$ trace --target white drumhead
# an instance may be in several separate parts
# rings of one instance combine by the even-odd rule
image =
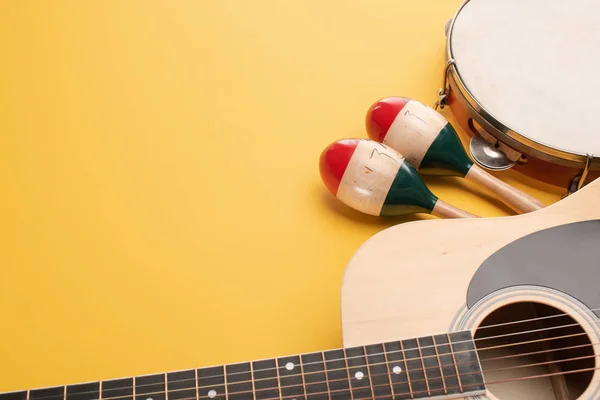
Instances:
[[[470,0],[457,15],[452,28],[450,46],[460,78],[476,101],[502,124],[525,137],[550,147],[571,153],[600,155],[600,104],[598,100],[600,93],[600,0]]]

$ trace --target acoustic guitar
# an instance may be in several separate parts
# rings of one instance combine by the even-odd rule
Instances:
[[[362,245],[349,261],[341,289],[342,299],[343,348],[202,368],[0,394],[0,400],[259,400],[466,399],[535,400],[600,399],[598,356],[600,352],[600,207],[600,179],[555,204],[531,213],[507,217],[416,221],[397,225],[378,233]]]

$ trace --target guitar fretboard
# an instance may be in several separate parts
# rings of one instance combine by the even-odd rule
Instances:
[[[178,371],[104,381],[29,390],[0,394],[0,400],[280,400],[355,400],[370,399],[393,400],[439,398],[456,398],[486,393],[479,361],[471,333],[464,331],[406,340],[261,360],[182,371]]]

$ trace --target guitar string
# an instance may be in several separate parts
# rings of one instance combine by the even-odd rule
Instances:
[[[522,357],[530,355],[542,354],[555,351],[562,351],[569,350],[586,347],[590,347],[599,343],[590,343],[592,342],[584,344],[571,346],[559,348],[555,348],[546,350],[535,351],[523,353],[520,353],[516,355],[504,356],[493,357],[483,358],[480,359],[481,362],[486,361],[490,361],[511,358]],[[480,349],[477,351],[485,350],[485,349]]]
[[[566,375],[576,373],[594,371],[600,369],[600,366],[595,368],[584,368],[577,370],[544,374],[532,375],[509,379],[486,382],[483,384],[486,386],[505,383],[527,380],[530,380],[559,375]],[[396,393],[395,396],[402,395],[409,395],[413,396],[417,393],[426,393],[428,390],[421,390],[419,391],[412,391],[400,393]],[[287,398],[294,398],[295,394],[290,396],[280,396],[276,398],[264,399],[267,400],[277,400]],[[385,397],[380,397],[379,400],[386,399],[393,399],[393,395],[385,395]],[[465,387],[480,386],[480,384],[463,384],[462,387]],[[359,398],[354,400],[362,400],[373,399],[370,397],[365,398]],[[374,387],[389,386],[386,384],[381,385],[375,385]],[[449,389],[461,388],[456,386]],[[314,393],[318,395],[322,393]]]
[[[563,313],[561,314],[554,314],[549,316],[526,319],[491,325],[487,325],[482,327],[477,328],[478,331],[491,328],[517,324],[521,323],[539,321],[553,318],[566,317],[571,318],[570,314]],[[579,324],[571,324],[554,327],[545,328],[538,330],[529,331],[529,333],[552,329],[558,329],[562,327],[574,326]],[[488,337],[486,338],[472,339],[461,341],[453,342],[453,344],[467,343],[473,341],[486,340],[491,338]],[[338,359],[326,360],[330,362],[346,360],[362,357],[363,356],[353,356],[342,359]],[[284,366],[279,366],[279,367],[260,369],[256,370],[257,372],[266,371],[273,369],[281,369],[286,367]],[[585,313],[594,314],[594,311],[600,311],[600,307],[582,311]],[[276,359],[291,357],[300,357],[306,354],[300,354],[296,355],[276,357]],[[201,377],[204,379],[219,377],[223,376],[223,374]],[[524,333],[526,332],[517,332],[505,335],[499,335],[494,338]],[[178,383],[187,381],[192,379],[184,379],[180,380],[171,381],[171,383]],[[303,363],[305,365],[317,364],[322,361]],[[386,354],[391,354],[397,352],[401,352],[402,350],[386,352]],[[421,349],[432,348],[436,346],[422,346]],[[110,380],[129,379],[133,379],[133,377],[123,378],[112,379]],[[419,348],[410,348],[408,349],[404,349],[405,351],[416,350]],[[340,350],[344,350],[344,348],[337,349],[331,349],[331,351]],[[379,355],[385,353],[373,353],[372,355]],[[43,400],[48,396],[39,398],[39,400]],[[239,373],[230,373],[228,375],[235,375]],[[216,366],[219,368],[223,368],[225,366]],[[136,387],[142,387],[146,385],[139,385]],[[446,344],[440,344],[439,346],[448,345]],[[520,343],[515,343],[513,345],[517,345]],[[245,372],[239,372],[240,375]]]
[[[405,373],[408,379],[403,381],[398,381],[392,382],[393,385],[410,384],[431,381],[436,379],[441,381],[441,377],[433,377],[429,379],[410,379],[410,373],[421,372],[426,373],[427,370],[434,370],[439,372],[441,368],[450,367],[458,371],[458,365],[473,364],[479,364],[478,360],[458,363],[437,365],[437,366],[415,368],[401,371],[400,373],[395,373],[388,368],[385,369],[389,372],[364,375],[367,378],[386,375],[393,378],[393,374]],[[600,357],[600,355],[575,357],[550,361],[528,364],[523,364],[515,366],[455,374],[448,375],[444,375],[444,378],[462,377],[475,374],[485,374],[491,372],[517,369],[521,368],[566,362]],[[348,376],[343,378],[333,379],[327,379],[323,381],[313,381],[309,385],[313,385],[347,381],[352,383],[352,377]],[[229,394],[240,394],[258,392],[276,389],[274,388],[266,388],[253,391],[248,390],[235,392],[229,392]],[[401,360],[394,360],[396,361],[370,364],[368,366],[384,365],[403,362]],[[214,385],[199,386],[198,389],[213,389],[218,386],[224,386],[220,384]],[[294,387],[306,387],[307,384],[297,384],[279,387],[286,389]],[[310,374],[320,373],[325,375],[325,372],[333,372],[337,370],[323,370],[309,373]],[[169,393],[191,390],[188,388],[169,391]],[[102,400],[113,400],[121,397],[102,397]],[[359,365],[361,366],[353,366],[348,368],[356,369],[367,366],[368,365]],[[144,394],[149,396],[156,394],[161,394],[164,392],[156,392]],[[263,378],[258,380],[271,380],[276,378],[274,376],[269,378]],[[252,381],[241,381],[234,384],[250,383]],[[341,368],[336,371],[344,370],[347,368]],[[362,386],[365,388],[373,387],[371,386]]]
[[[560,314],[554,314],[549,316],[526,319],[484,326],[477,329],[479,331],[485,329],[522,323],[543,320],[552,318],[567,317],[571,318],[570,314],[564,313]],[[467,343],[473,341],[490,339],[489,338],[470,339],[470,340],[453,342],[453,344]],[[594,315],[594,311],[600,311],[600,307],[586,310],[582,312]],[[280,369],[286,366],[281,366],[279,367],[260,369],[256,371],[267,371],[273,369]],[[300,357],[306,354],[299,354],[299,355],[276,357],[276,359],[291,357]],[[223,374],[208,376],[202,378],[206,379],[223,376]],[[172,383],[176,383],[190,380],[192,379],[184,379],[180,380],[172,381]],[[562,326],[546,328],[542,330],[554,329],[558,329],[567,325]],[[111,380],[128,379],[133,379],[133,377],[128,377],[126,378],[121,378],[113,379]],[[352,357],[347,357],[346,359],[358,358],[362,356],[354,356]],[[326,350],[327,351],[343,350],[345,348]],[[414,350],[419,348],[413,348],[411,349],[405,349],[405,351]],[[44,400],[47,396],[43,396],[38,400]],[[505,336],[519,334],[521,333],[515,333],[508,334]],[[424,349],[436,346],[423,346]],[[340,361],[344,359],[334,360],[326,360],[329,361]],[[234,375],[239,373],[231,373],[227,375]],[[567,326],[573,326],[579,324],[571,324]],[[529,332],[542,331],[540,330],[535,330]],[[389,354],[395,352],[393,351],[387,353]],[[311,363],[306,363],[305,365],[310,365]],[[137,387],[142,387],[145,385],[140,385]],[[312,363],[318,363],[322,361],[320,361]],[[236,365],[240,363],[232,363]],[[221,368],[225,366],[217,366]],[[377,353],[371,355],[378,355]],[[399,353],[402,350],[398,350]],[[501,337],[501,335],[496,337]]]
[[[506,334],[474,339],[452,342],[452,346],[459,344],[474,342],[478,342],[482,340],[496,339],[511,336],[545,331],[555,329],[578,326],[580,324],[568,324],[559,326]],[[303,366],[318,364],[324,362],[331,362],[349,360],[364,357],[364,355],[357,355],[344,358],[332,359],[321,361],[302,363]],[[448,343],[440,343],[440,344],[424,346],[419,346],[411,348],[405,348],[404,352],[414,350],[423,349],[438,348],[442,346],[448,346]],[[366,354],[369,356],[374,356],[386,354],[402,353],[403,350],[384,351],[385,352]],[[253,372],[264,372],[278,369],[281,370],[285,368],[285,365],[281,366],[268,368],[256,369]],[[509,346],[514,346],[531,343],[536,341],[527,341],[525,342],[520,342],[510,343]],[[219,375],[214,375],[202,377],[204,379],[217,378],[222,376],[225,374],[217,374]],[[233,372],[231,373],[227,373],[228,376],[234,376],[240,374],[249,373],[247,372]],[[191,378],[172,381],[170,383],[178,383],[192,380]],[[565,337],[553,337],[540,340],[543,341],[564,338]],[[278,357],[278,359],[290,357],[300,357],[307,354],[301,354],[301,355]],[[568,337],[587,335],[583,332],[577,334],[565,336]],[[341,351],[346,350],[343,348],[341,349],[334,349],[330,351]],[[430,358],[435,356],[428,356],[422,358]],[[420,358],[415,358],[406,360],[409,361]],[[138,385],[135,387],[142,387],[146,385]],[[454,352],[455,354],[459,354],[461,352]],[[308,353],[312,355],[316,353]],[[239,364],[240,363],[235,363],[232,365]],[[153,384],[145,384],[149,386]],[[43,400],[44,397],[38,399]],[[485,348],[480,350],[487,350]],[[378,344],[382,346],[384,344]],[[498,348],[497,346],[493,348]]]
[[[550,316],[529,319],[484,326],[476,329],[479,331],[484,329],[526,322],[530,322],[542,320],[550,318],[562,317],[566,316],[571,318],[569,314],[565,313],[561,314],[557,314]],[[535,330],[506,334],[505,336],[512,336],[520,334],[538,332],[553,329],[558,329],[563,327],[580,325],[576,323],[575,324],[556,326],[558,327],[552,327]],[[473,339],[462,341],[453,342],[453,344],[470,343],[468,342],[491,339],[488,336],[487,338]],[[595,311],[600,311],[600,307],[583,311],[586,313],[592,313]],[[297,355],[276,357],[276,359],[291,357],[300,357],[306,354],[301,354]],[[260,369],[256,371],[266,371],[279,368],[280,369],[286,366],[281,366],[279,367]],[[303,363],[303,365],[309,365],[321,362],[319,361],[315,362]],[[422,346],[421,349],[433,348],[436,346]],[[415,348],[404,349],[405,351],[416,350],[420,347],[419,346]],[[327,351],[345,350],[343,348],[337,348],[339,349],[324,350]],[[361,357],[361,356],[346,357],[345,359],[349,359]],[[344,359],[333,359],[328,361],[340,361]],[[399,350],[395,351],[389,352],[387,354],[396,352],[400,352],[403,350]],[[206,378],[219,377],[220,375],[205,377]],[[504,335],[499,335],[493,338],[503,337]],[[371,355],[384,354],[382,353],[375,353]],[[414,340],[417,338],[409,338],[408,340]],[[231,373],[227,375],[234,375],[237,373]],[[236,365],[240,363],[232,363]],[[455,333],[454,331],[449,334]]]
[[[334,382],[348,382],[348,388],[322,392],[311,392],[312,395],[319,394],[329,394],[332,392],[346,392],[352,390],[367,390],[379,387],[389,387],[412,383],[432,381],[436,379],[441,381],[441,376],[428,379],[417,379],[411,380],[410,378],[405,381],[399,381],[395,382],[391,379],[393,372],[366,375],[365,377],[370,384],[357,387],[352,387],[351,377],[334,379],[326,379],[325,381],[311,382],[310,385],[323,385]],[[485,371],[477,371],[454,375],[444,375],[445,378],[460,377],[471,375],[479,374],[483,375],[490,372],[510,370],[541,365],[579,360],[600,357],[600,355],[577,357],[552,361],[500,368],[492,369]],[[228,395],[237,395],[254,393],[272,390],[276,388],[265,388],[253,391],[245,390],[234,392],[228,392]],[[388,376],[388,383],[373,386],[371,378],[377,376]],[[409,370],[405,371],[409,377],[409,372],[421,372],[425,369],[435,369],[439,371],[440,367],[428,367]],[[395,392],[395,396],[429,392],[427,390],[419,391],[414,391],[410,390],[409,392],[399,393]],[[281,386],[282,389],[287,389],[295,387],[301,387],[306,388],[307,384],[294,384],[296,385]],[[567,371],[564,373],[584,372],[590,368],[571,371]],[[470,385],[464,385],[447,387],[446,389],[456,389]],[[507,381],[500,381],[496,382],[484,383],[486,386],[492,384],[509,382]],[[207,389],[213,388],[220,385],[213,385],[200,388]],[[286,396],[279,396],[272,399],[274,400],[288,397]],[[442,388],[429,390],[437,392],[444,390]],[[210,398],[210,395],[198,397],[201,399]],[[455,367],[449,364],[440,366],[443,367]],[[300,395],[296,394],[288,396],[293,398]],[[179,399],[182,400],[192,400],[196,397],[192,397],[187,399]],[[116,398],[102,398],[102,400],[110,400]],[[474,384],[470,386],[479,386],[479,384]],[[324,374],[324,370],[319,372]]]
[[[401,363],[405,361],[420,360],[437,357],[437,355],[406,359],[395,360],[377,363],[367,363],[363,365],[350,366],[336,369],[325,369],[301,374],[285,375],[284,378],[297,377],[304,375],[332,373],[336,371],[347,370],[348,368],[357,369],[361,367],[369,367],[385,365],[389,367],[390,364]],[[430,370],[438,371],[444,367],[449,367],[458,368],[458,365],[473,364],[479,364],[478,359],[469,361],[425,367],[423,362],[423,367],[416,369],[409,369],[401,371],[400,373],[406,373],[408,378],[411,372],[418,372]],[[539,354],[565,350],[570,348],[589,347],[599,343],[585,344],[586,345],[572,346],[565,348],[555,348],[547,350],[514,355],[481,359],[482,362],[500,359],[524,357],[526,355]],[[586,359],[598,357],[599,355],[593,355],[591,356],[586,356],[556,360],[532,364],[525,364],[504,368],[483,371],[483,373],[501,370],[522,368],[528,366],[533,366],[572,361],[580,359]],[[275,379],[275,377],[261,378],[235,382],[235,384],[241,384]],[[350,381],[351,377],[334,380],[328,379],[321,381],[311,382],[311,384],[324,384],[328,382],[344,381],[346,380]],[[399,382],[393,384],[401,384],[416,383],[423,380],[411,380],[410,378],[405,381]],[[198,389],[209,389],[218,386],[224,386],[224,384],[212,385],[198,386]],[[185,388],[175,390],[168,390],[168,394],[192,389]],[[161,391],[159,392],[144,393],[144,396],[150,396],[165,393]],[[296,384],[281,387],[284,388],[306,386],[305,384]],[[103,400],[109,400],[121,398],[123,396],[117,396],[113,397],[102,397]],[[466,350],[453,353],[456,354],[471,352],[477,352],[477,350]],[[468,375],[469,373],[457,375],[445,375],[445,377],[455,377]],[[252,391],[245,391],[243,392],[232,392],[228,394],[252,393]],[[392,372],[384,374],[373,374],[369,376],[389,375],[392,376]],[[513,342],[508,344],[494,347],[494,348],[515,345]],[[156,385],[161,383],[153,383],[155,384],[137,385],[136,387]],[[106,390],[122,390],[130,387],[124,387]],[[95,393],[94,391],[77,393],[78,395],[89,393]],[[450,356],[452,353],[444,353],[439,356]],[[483,348],[478,351],[492,349],[490,348]],[[547,340],[553,340],[558,337],[552,337]],[[267,388],[263,390],[272,390],[275,388]],[[367,354],[367,357],[374,356],[371,354]],[[36,397],[37,400],[45,397]],[[247,370],[246,375],[251,373]],[[175,383],[175,380],[168,383]],[[49,397],[58,397],[56,396],[46,396]]]
[[[360,390],[372,390],[379,387],[391,388],[398,385],[408,384],[409,380],[401,382],[393,382],[391,378],[393,373],[389,373],[373,374],[369,377],[380,376],[388,376],[388,382],[377,385],[373,385],[370,377],[368,385],[353,387],[350,378],[343,378],[325,381],[315,382],[311,382],[311,385],[321,384],[322,385],[328,382],[333,382],[348,381],[348,388],[318,392],[311,392],[310,395],[325,394],[329,394],[337,392],[350,392]],[[489,385],[525,380],[557,375],[563,375],[600,369],[600,367],[595,368],[582,368],[582,369],[549,374],[527,376],[498,381],[484,382],[477,384],[462,384],[459,386],[446,387],[446,391],[449,389],[461,389],[461,393],[465,393],[462,388],[473,386],[482,386],[486,387]],[[391,396],[392,400],[394,396],[409,395],[413,396],[418,393],[440,392],[444,390],[441,388],[415,391],[411,390],[406,392],[390,394],[385,397]],[[486,370],[490,372],[508,370],[553,363],[553,361],[541,363]],[[479,374],[483,375],[487,371],[479,371],[456,375],[448,375],[444,377],[462,377],[470,375]],[[267,400],[277,400],[287,398],[298,398],[299,394],[283,396],[280,391],[280,396],[264,399]],[[256,393],[257,391],[239,391],[227,393],[230,395],[234,395]],[[306,385],[293,385],[283,386],[284,389],[295,387],[301,387],[306,388]],[[559,360],[557,362],[566,362],[581,359],[583,357],[569,359]],[[427,381],[427,379],[410,380],[411,384],[412,383]],[[364,398],[354,398],[355,400],[362,399],[377,399],[377,397],[368,397]],[[199,399],[210,399],[210,395],[200,396]],[[273,390],[276,388],[267,388],[258,390],[259,391]],[[193,397],[179,400],[194,400],[197,398]],[[586,358],[592,358],[599,357],[600,355],[585,357]],[[435,377],[428,380],[437,379],[441,381],[441,377]],[[412,371],[422,371],[422,368],[411,370]],[[102,400],[110,400],[110,398],[102,398]],[[446,395],[446,393],[437,395]]]
[[[496,381],[487,382],[485,383],[486,389],[490,385],[506,383],[526,380],[530,380],[559,375],[565,375],[575,373],[598,370],[600,367],[588,368],[564,372],[552,373],[526,376],[522,377]],[[388,399],[393,400],[396,396],[409,395],[413,398],[415,394],[422,393],[428,393],[427,389],[426,390],[412,391],[400,393],[396,393],[387,395],[387,394],[382,397],[366,397],[354,398],[354,400],[381,400]],[[264,399],[265,400],[273,400],[294,399],[303,395],[287,395]],[[457,389],[474,386],[477,387],[481,384],[464,384],[460,386],[451,387],[448,389]],[[356,390],[365,389],[361,387],[361,388],[335,390],[338,392],[342,391],[345,392],[352,390]],[[387,387],[391,385],[383,384],[381,385],[373,385],[370,387]],[[311,395],[326,394],[326,392],[315,392]],[[199,399],[205,399],[210,398],[210,396],[203,396]],[[180,400],[194,400],[194,398],[182,399]],[[445,394],[441,394],[438,396],[445,396]],[[459,393],[466,393],[462,391]]]
[[[567,313],[562,313],[558,314],[554,314],[549,316],[532,318],[528,319],[520,320],[489,325],[477,328],[479,330],[487,329],[496,327],[512,325],[527,322],[531,322],[549,319],[563,317],[567,317],[571,318],[571,315]],[[600,307],[586,310],[582,310],[582,313],[587,314],[594,314],[595,317],[595,311],[600,311]]]
[[[325,384],[343,381],[348,381],[348,388],[333,390],[328,390],[325,392],[314,392],[310,394],[330,394],[333,392],[347,392],[351,390],[366,390],[378,387],[390,387],[394,385],[408,384],[408,382],[415,383],[423,381],[429,381],[426,379],[418,379],[395,382],[391,379],[393,372],[389,372],[389,367],[387,373],[373,374],[366,375],[367,379],[371,382],[371,378],[377,376],[388,376],[388,383],[377,385],[370,384],[359,387],[352,387],[351,377],[335,379],[326,379],[325,381],[311,382],[310,385]],[[573,361],[599,357],[599,355],[594,355],[563,359],[538,363],[524,364],[521,365],[466,373],[455,375],[444,375],[445,378],[456,377],[462,377],[475,374],[483,374],[496,371],[510,370],[534,366]],[[552,374],[547,374],[536,376],[515,378],[508,380],[496,381],[485,383],[485,385],[504,383],[517,380],[530,379],[554,375],[560,375],[593,370],[598,368],[582,368],[584,369],[575,370]],[[439,371],[444,367],[451,367],[458,368],[453,365],[449,364],[432,367],[425,367],[403,371],[409,377],[411,372],[419,372],[429,369],[435,369]],[[227,393],[227,396],[261,392],[261,391],[274,390],[276,388],[265,388],[256,390],[247,390]],[[431,389],[433,390],[413,391],[402,393],[395,392],[395,396],[429,392],[433,391],[438,392],[443,389]],[[281,389],[288,389],[294,387],[301,387],[306,388],[307,384],[294,384],[296,385],[280,386],[278,390],[281,395]],[[198,396],[179,400],[188,400],[212,398],[210,394],[205,396]],[[271,399],[275,400],[289,397],[293,398],[298,396],[298,394],[287,396],[282,395]],[[198,389],[208,389],[223,385],[211,385],[209,386],[198,387]],[[171,393],[187,390],[191,390],[191,388],[184,388],[167,392]],[[123,398],[123,396],[117,397],[100,397],[104,400]],[[155,392],[153,393],[144,393],[144,396],[150,396],[154,394],[160,394],[163,392]],[[434,377],[429,380],[437,379],[441,380],[441,373],[439,377]],[[460,387],[445,387],[447,389],[456,389]],[[314,372],[325,374],[325,370]],[[237,382],[235,384],[245,383],[243,382]],[[470,386],[466,384],[461,387]],[[77,393],[78,396],[84,393]],[[266,379],[276,379],[272,377]]]
[[[520,345],[572,337],[587,335],[585,332],[575,334],[558,336],[521,342],[508,343],[503,345],[492,346],[476,350],[455,351],[454,354],[458,354],[468,352],[478,352],[505,347],[517,346]],[[386,352],[385,351],[381,353],[373,353],[364,355],[352,356],[344,358],[334,359],[304,363],[301,364],[304,366],[315,364],[320,364],[326,362],[331,362],[348,360],[365,357],[387,354],[402,353],[402,350],[395,350]],[[510,334],[493,336],[489,337],[452,342],[452,346],[463,343],[468,343],[495,338],[514,336],[515,332]],[[414,351],[421,349],[439,348],[443,346],[449,346],[448,342],[429,346],[419,346],[411,348],[405,348],[403,352]],[[569,324],[560,326],[520,332],[517,334],[532,333],[546,331],[550,329],[557,329],[567,327],[572,327],[579,324]],[[269,368],[257,369],[254,372],[261,372],[286,368],[284,364],[283,366]],[[418,360],[436,357],[435,354],[431,356],[419,357],[406,359],[406,361]],[[178,383],[182,383],[188,381],[192,381],[195,379],[182,379],[178,380],[170,381],[171,384]],[[203,379],[218,378],[224,376],[225,374],[220,374],[216,375],[200,377]],[[239,375],[240,374],[249,373],[249,371],[245,371],[241,372],[226,373],[227,376]],[[151,386],[157,383],[148,383],[150,384],[135,385],[136,388],[142,388],[146,386]],[[54,397],[55,396],[43,396],[36,399],[41,400]],[[585,345],[588,346],[596,345],[600,343],[592,343]],[[303,354],[292,356],[293,357],[300,357],[307,354]],[[121,390],[134,386],[130,386],[118,388]],[[551,351],[560,351],[560,348],[548,350]],[[133,377],[121,378],[122,379],[133,379]],[[224,368],[224,366],[220,366],[217,368]],[[383,343],[378,345],[383,347]],[[336,350],[346,350],[342,348]],[[235,382],[239,384],[244,382]],[[418,340],[416,339],[407,339],[410,340]],[[83,392],[80,394],[84,394],[87,392]],[[273,359],[266,359],[271,360],[276,361]],[[283,358],[287,357],[279,357]],[[254,360],[258,361],[262,360]],[[287,375],[291,376],[295,375]]]

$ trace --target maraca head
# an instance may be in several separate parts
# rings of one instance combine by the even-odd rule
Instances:
[[[371,139],[383,143],[390,128],[404,107],[409,101],[410,99],[399,97],[390,97],[379,100],[368,109],[365,122],[368,135]]]
[[[366,214],[377,216],[403,215],[413,213],[430,213],[437,202],[437,197],[432,194],[413,167],[406,160],[401,154],[385,145],[375,141],[364,139],[343,139],[330,144],[322,153],[320,157],[320,173],[323,181],[330,192],[346,205]]]
[[[367,111],[365,124],[368,135],[371,139],[388,145],[406,157],[409,162],[421,173],[425,175],[450,175],[465,176],[473,164],[463,148],[456,132],[450,123],[439,113],[433,109],[415,100],[402,97],[389,97],[380,100],[373,104]]]

